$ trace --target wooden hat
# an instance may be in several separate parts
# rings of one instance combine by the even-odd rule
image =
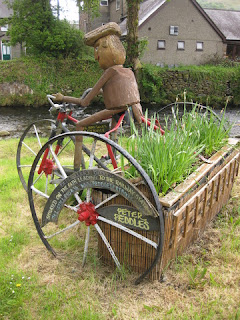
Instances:
[[[114,35],[121,36],[121,30],[118,24],[114,22],[110,22],[106,24],[85,34],[84,39],[86,45],[90,46],[94,46],[94,43],[99,39],[108,35]]]

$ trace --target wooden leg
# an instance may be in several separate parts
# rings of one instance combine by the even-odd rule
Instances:
[[[74,170],[76,171],[80,170],[81,163],[82,157],[82,151],[83,137],[81,136],[77,136],[76,138],[75,145],[74,162]],[[78,126],[78,123],[76,127],[77,131],[83,131],[83,127]]]

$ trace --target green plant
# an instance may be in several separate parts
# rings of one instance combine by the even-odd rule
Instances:
[[[159,102],[163,100],[165,95],[165,93],[163,89],[163,80],[162,76],[163,70],[159,68],[152,65],[143,65],[140,75],[140,89],[141,99],[143,99],[145,103],[146,102],[150,103],[154,101],[155,102]]]
[[[151,178],[158,193],[166,194],[167,191],[186,178],[195,169],[198,155],[202,153],[209,156],[215,151],[220,149],[226,142],[229,133],[224,128],[225,122],[224,115],[220,123],[210,111],[201,114],[195,105],[190,113],[185,108],[182,116],[176,108],[175,118],[171,121],[166,117],[165,134],[161,135],[159,131],[155,131],[152,124],[148,129],[146,125],[139,134],[137,128],[132,124],[133,135],[129,138],[126,147],[128,151],[142,166]],[[125,172],[130,177],[135,175],[135,169],[132,167]],[[156,119],[153,117],[150,122],[154,124]],[[147,114],[144,116],[147,118]]]
[[[18,44],[26,46],[27,54],[42,55],[42,54],[57,57],[66,57],[71,56],[75,57],[80,56],[82,52],[86,51],[83,41],[83,34],[81,31],[74,28],[66,20],[62,21],[57,19],[52,13],[51,8],[50,1],[48,0],[33,1],[29,0],[16,0],[13,2],[8,1],[8,5],[14,11],[10,19],[10,28],[8,32],[10,36],[10,42],[12,46]]]
[[[217,108],[225,106],[228,100],[228,105],[232,105],[236,106],[240,104],[239,85],[239,65],[228,65],[226,64],[214,65],[188,66],[181,66],[174,68],[162,67],[145,64],[140,72],[139,85],[142,102],[149,103],[156,103],[161,105],[165,105],[174,102],[177,96],[182,97],[182,92],[187,89],[187,101],[197,101],[202,104],[209,105]]]
[[[31,299],[34,291],[34,277],[25,274],[12,269],[5,270],[0,273],[0,317],[2,316],[6,318],[23,319],[30,319],[30,313],[25,306],[26,302]]]

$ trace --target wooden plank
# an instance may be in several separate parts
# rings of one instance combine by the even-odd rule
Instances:
[[[227,175],[227,169],[225,166],[224,170],[223,179],[223,183],[222,194],[224,194],[225,189],[226,185]]]
[[[240,158],[240,154],[239,152],[239,156],[237,160],[236,159],[237,164],[236,175],[237,177],[239,173],[239,166]]]
[[[213,180],[212,183],[212,188],[210,202],[210,208],[212,208],[213,203],[214,199],[215,187],[215,180]]]
[[[205,163],[202,165],[193,173],[182,183],[175,188],[172,192],[170,192],[165,196],[160,198],[160,201],[163,206],[167,207],[171,207],[185,194],[192,188],[196,185],[196,182],[198,182],[203,178],[205,177],[207,173],[211,170],[219,163],[226,157],[231,149],[239,142],[239,139],[235,139],[231,138],[228,145],[224,147],[209,159],[212,163],[211,164],[207,163]]]
[[[208,187],[205,188],[205,194],[204,199],[203,212],[202,216],[204,217],[206,212],[207,207],[208,195],[208,190],[209,184]]]
[[[97,211],[100,215],[110,220],[120,224],[129,228],[133,230],[141,230],[154,231],[159,230],[159,218],[142,214],[135,208],[130,206],[119,204],[115,205],[111,205],[100,208]]]
[[[99,122],[101,123],[96,123],[88,126],[83,129],[84,131],[93,132],[101,134],[104,134],[110,130],[110,123],[108,122]]]
[[[194,221],[193,226],[196,227],[198,214],[199,208],[199,196],[196,196],[196,205],[194,215]]]
[[[175,221],[174,225],[173,236],[173,248],[175,249],[177,245],[178,236],[179,230],[179,218],[180,220],[179,214],[178,216],[174,216],[174,221]]]
[[[218,183],[216,197],[216,202],[220,201],[219,200],[220,192],[221,189],[220,189],[222,178],[222,174],[219,174],[218,179]]]
[[[232,163],[231,161],[229,169],[228,183],[228,188],[230,185],[231,177],[233,165],[233,161]]]
[[[218,174],[214,176],[208,183],[208,184],[203,186],[195,195],[186,202],[183,206],[173,213],[173,216],[177,216],[181,214],[186,206],[190,204],[194,201],[197,196],[201,196],[204,190],[209,187],[209,186],[212,182],[212,181],[216,179],[216,176],[218,176],[220,174],[227,175],[227,172],[226,167],[223,167],[218,173]],[[238,157],[238,155],[236,155],[231,161],[231,162],[235,161]],[[205,198],[205,196],[203,200],[204,202]]]
[[[234,183],[235,173],[236,172],[237,160],[235,160],[234,163],[233,170],[232,179],[232,183]]]
[[[188,229],[189,219],[190,207],[191,206],[187,206],[186,209],[186,215],[185,220],[184,231],[183,236],[185,239]]]

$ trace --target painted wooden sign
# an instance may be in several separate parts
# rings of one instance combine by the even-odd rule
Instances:
[[[159,230],[159,219],[149,216],[144,215],[135,208],[125,205],[111,205],[104,207],[97,210],[98,214],[110,220],[125,226],[131,229],[136,230],[140,230],[155,231]]]
[[[57,186],[52,193],[47,202],[42,215],[42,224],[43,226],[49,222],[57,222],[59,214],[65,203],[70,197],[84,189],[103,189],[111,191],[122,196],[131,203],[135,211],[141,213],[142,217],[151,216],[154,218],[159,219],[157,211],[147,198],[132,184],[121,176],[105,170],[99,169],[92,169],[90,170],[82,170],[74,173]],[[139,222],[140,220],[140,214],[139,216]]]
[[[101,122],[103,123],[98,123],[90,125],[84,128],[84,131],[93,132],[100,134],[104,134],[109,131],[109,122]]]

